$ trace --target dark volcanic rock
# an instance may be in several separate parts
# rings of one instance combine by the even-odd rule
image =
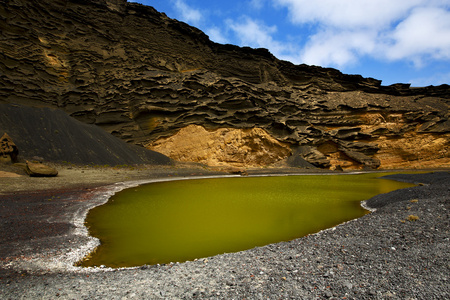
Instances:
[[[111,270],[103,268],[78,270],[71,266],[74,248],[88,243],[87,238],[81,235],[72,220],[79,212],[89,209],[96,200],[90,192],[77,190],[49,191],[34,193],[0,195],[2,210],[0,260],[0,293],[4,299],[95,299],[137,298],[142,299],[375,299],[450,299],[450,287],[448,283],[450,271],[448,260],[450,254],[449,239],[450,202],[448,188],[450,174],[441,172],[432,174],[396,175],[392,178],[431,184],[377,196],[377,211],[327,230],[289,241],[269,245],[235,253],[229,253],[182,263],[172,263],[160,265],[146,265],[136,268]],[[409,221],[409,215],[417,216],[416,221]],[[55,201],[47,201],[55,197]]]
[[[378,159],[372,158],[369,157],[362,153],[357,152],[345,149],[340,150],[351,159],[367,167],[374,169],[378,168],[380,166],[380,162]]]
[[[450,88],[447,84],[436,87],[412,88],[407,84],[382,86],[381,81],[356,75],[346,75],[334,69],[303,65],[296,65],[276,58],[266,50],[216,44],[198,29],[169,18],[150,7],[121,0],[47,0],[37,1],[15,0],[4,3],[0,8],[0,102],[19,103],[25,105],[43,105],[55,107],[86,123],[94,124],[130,143],[146,146],[161,138],[170,136],[189,125],[200,125],[210,130],[221,128],[261,128],[280,141],[290,143],[293,148],[304,145],[316,147],[325,142],[332,140],[366,143],[382,150],[374,154],[362,153],[380,161],[383,168],[402,163],[419,165],[426,158],[439,164],[450,163],[448,149]],[[342,161],[353,167],[363,167],[340,151],[338,147],[335,153],[324,153],[329,165]]]
[[[395,174],[384,176],[383,178],[391,179],[399,181],[416,183],[419,186],[404,189],[396,190],[387,194],[380,194],[366,201],[366,206],[373,208],[380,208],[388,204],[398,202],[404,201],[407,199],[418,201],[432,197],[440,196],[447,197],[446,203],[449,204],[448,198],[450,190],[448,183],[450,182],[450,172],[431,172],[433,173],[421,174]]]
[[[82,123],[70,117],[63,111],[51,108],[37,108],[0,103],[0,131],[7,131],[16,142],[17,146],[21,151],[21,157],[32,159],[36,155],[48,161],[68,162],[78,164],[99,164],[103,165],[136,164],[172,164],[171,160],[162,154],[133,145],[128,144],[95,126]]]
[[[318,150],[314,147],[310,146],[302,146],[298,148],[294,154],[298,156],[315,167],[326,168],[330,167],[330,163],[324,154]]]

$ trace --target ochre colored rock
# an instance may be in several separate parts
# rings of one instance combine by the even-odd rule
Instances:
[[[55,169],[51,167],[41,163],[34,163],[27,161],[26,164],[26,171],[30,177],[54,177],[58,175],[58,171]]]
[[[450,168],[450,134],[422,134],[415,132],[410,132],[398,137],[392,137],[386,136],[380,137],[377,141],[377,145],[381,148],[374,157],[381,161],[381,168],[388,169],[398,169],[407,168],[411,169],[438,168]]]
[[[448,145],[450,130],[449,111],[450,85],[411,88],[408,84],[381,85],[381,80],[342,73],[336,69],[294,64],[277,59],[268,50],[217,44],[209,40],[208,36],[196,28],[170,18],[151,7],[120,0],[63,1],[49,0],[15,0],[2,3],[0,82],[0,99],[9,103],[57,108],[86,123],[94,124],[132,144],[151,147],[180,160],[198,161],[216,165],[226,164],[239,166],[268,165],[290,154],[284,150],[308,147],[309,151],[288,161],[302,167],[311,163],[322,168],[360,169],[369,166],[383,168],[450,167]],[[198,140],[184,130],[192,124],[216,130],[221,144],[215,141],[216,136],[204,133],[205,141]],[[278,143],[258,140],[261,134],[250,128],[262,131]],[[190,138],[182,142],[181,134]],[[242,132],[246,137],[239,141]]]
[[[17,162],[17,157],[19,152],[17,147],[9,136],[9,135],[5,133],[0,139],[0,162]]]
[[[264,130],[259,128],[245,129],[222,128],[214,130],[209,130],[197,125],[190,125],[180,130],[177,134],[167,138],[162,138],[148,145],[147,148],[164,154],[175,160],[186,162],[197,162],[206,164],[212,166],[222,166],[253,167],[270,165],[290,155],[291,150],[288,144],[277,141]]]
[[[0,171],[0,178],[15,178],[23,176],[15,173],[3,171]]]

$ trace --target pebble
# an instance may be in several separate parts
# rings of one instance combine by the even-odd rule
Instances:
[[[231,253],[184,263],[111,271],[105,269],[87,274],[70,271],[60,273],[47,271],[43,274],[28,272],[23,275],[0,275],[0,293],[4,299],[53,299],[59,294],[58,299],[239,299],[344,299],[444,299],[450,299],[450,286],[448,282],[450,249],[448,224],[450,208],[450,198],[447,185],[449,172],[440,183],[429,184],[439,180],[438,175],[418,177],[414,175],[412,180],[419,182],[422,177],[427,184],[398,193],[376,196],[377,211],[338,226],[333,230],[327,230],[288,242],[260,247],[237,253]],[[401,223],[412,213],[422,216],[419,221]],[[407,212],[404,208],[411,199],[418,199]]]

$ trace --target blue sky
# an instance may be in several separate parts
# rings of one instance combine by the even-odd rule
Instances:
[[[209,1],[201,0],[127,0],[152,6],[170,17],[187,23],[198,28],[207,34],[212,41],[256,48],[266,48],[278,58],[298,64],[302,63],[335,68],[347,74],[357,74],[382,80],[383,85],[398,83],[410,83],[415,86],[450,84],[450,0],[246,0]]]

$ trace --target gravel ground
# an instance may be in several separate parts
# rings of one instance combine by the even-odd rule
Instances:
[[[345,299],[450,299],[449,231],[450,187],[450,172],[436,172],[431,174],[393,175],[392,179],[421,183],[425,185],[377,196],[367,201],[365,205],[378,208],[375,212],[327,230],[288,242],[279,243],[235,253],[224,254],[188,262],[120,270],[98,269],[80,269],[68,266],[67,262],[71,259],[67,249],[75,249],[81,244],[93,242],[79,233],[80,226],[75,223],[66,228],[55,229],[55,234],[45,233],[35,238],[26,236],[19,238],[12,233],[8,247],[2,249],[0,265],[0,294],[2,299],[203,299],[320,299],[324,298]],[[64,220],[71,219],[93,204],[93,199],[111,190],[110,186],[76,192],[72,190],[58,193],[61,205],[50,209],[58,212],[62,226],[68,226]],[[46,223],[58,223],[58,218],[46,216]],[[20,199],[8,196],[20,205]],[[33,198],[40,204],[48,195],[41,199]]]

